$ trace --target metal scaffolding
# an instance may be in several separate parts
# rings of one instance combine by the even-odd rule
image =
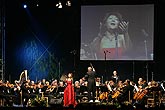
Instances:
[[[0,43],[1,41],[0,50],[0,78],[1,80],[5,80],[4,76],[5,78],[5,0],[1,0],[0,3],[0,9],[1,7],[0,12]]]

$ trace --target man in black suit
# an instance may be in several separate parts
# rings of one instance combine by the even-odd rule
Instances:
[[[92,67],[88,67],[88,70],[85,76],[85,78],[86,78],[88,82],[87,85],[88,97],[88,101],[93,102],[95,101],[96,91],[96,80],[95,82],[96,74],[95,69]]]

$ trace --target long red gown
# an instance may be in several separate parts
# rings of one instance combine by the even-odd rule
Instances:
[[[75,95],[74,88],[72,85],[72,80],[70,81],[67,80],[66,83],[67,81],[67,85],[64,91],[64,106],[68,106],[73,105],[75,107],[77,103],[75,99]]]

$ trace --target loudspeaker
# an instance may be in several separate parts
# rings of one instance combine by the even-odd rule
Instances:
[[[52,98],[51,100],[50,98],[49,105],[59,104],[62,104],[63,102],[63,98],[55,99],[57,98]]]

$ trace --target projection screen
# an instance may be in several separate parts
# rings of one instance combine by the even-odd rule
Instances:
[[[153,60],[154,58],[154,4],[141,4],[139,5],[82,5],[81,8],[81,33],[80,54],[80,60]],[[107,14],[109,14],[110,13],[118,13],[122,19],[119,19],[120,28],[112,30],[106,27],[108,27],[106,23],[108,22],[106,18]],[[115,26],[115,20],[113,21],[113,17],[109,17],[108,19],[112,21],[110,25]],[[129,36],[129,39],[130,43],[128,46],[126,42],[128,41],[127,36]],[[120,24],[123,23],[122,25]]]

